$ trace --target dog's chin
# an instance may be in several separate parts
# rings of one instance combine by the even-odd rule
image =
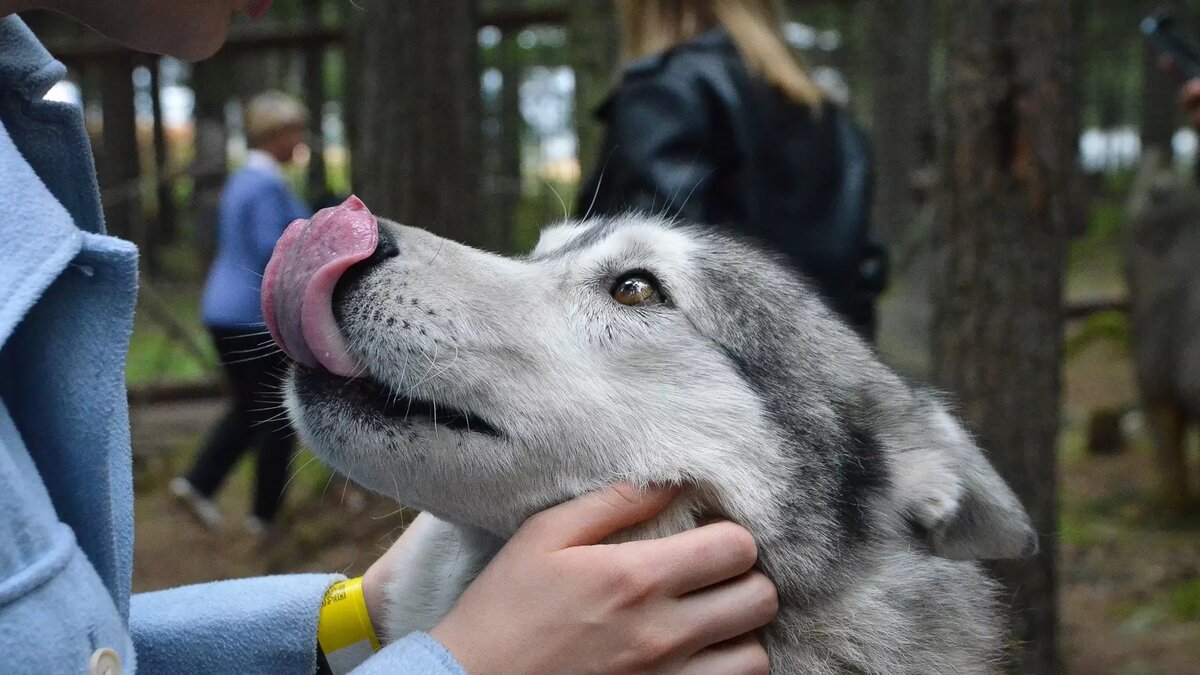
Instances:
[[[493,444],[506,442],[506,436],[497,426],[481,415],[435,401],[403,396],[371,378],[342,378],[326,371],[295,365],[285,383],[285,398],[292,420],[309,447],[327,463],[364,486],[415,506],[405,479],[422,473],[437,453],[482,449]]]
[[[369,377],[345,378],[317,369],[295,365],[292,376],[294,390],[304,407],[325,406],[331,409],[339,409],[368,418],[385,421],[386,426],[400,426],[406,428],[421,426],[454,432],[480,434],[497,438],[502,436],[500,431],[481,415],[440,402],[403,395],[389,386]]]

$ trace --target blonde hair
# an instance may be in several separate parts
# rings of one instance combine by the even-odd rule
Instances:
[[[784,12],[778,0],[616,0],[621,27],[623,57],[629,61],[665,51],[697,37],[712,28],[721,27],[728,32],[751,72],[760,76],[794,102],[819,110],[825,96],[806,71],[799,58],[788,46],[782,32]]]
[[[302,103],[294,97],[279,91],[265,91],[253,97],[247,106],[244,114],[245,132],[248,144],[252,147],[258,147],[270,140],[272,136],[283,129],[307,126],[309,119],[308,112]]]

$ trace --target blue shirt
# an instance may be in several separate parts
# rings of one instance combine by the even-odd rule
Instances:
[[[297,219],[310,217],[313,213],[288,187],[277,164],[264,153],[251,150],[252,154],[245,166],[230,176],[223,190],[219,207],[218,230],[218,251],[207,280],[202,301],[202,317],[207,326],[226,329],[259,330],[263,323],[260,296],[261,279],[276,242],[290,223]]]
[[[65,73],[16,16],[0,18],[0,664],[5,675],[85,672],[97,649],[115,649],[128,673],[314,673],[318,610],[327,587],[338,577],[331,574],[289,575],[211,583],[131,596],[133,536],[133,491],[124,370],[137,287],[136,250],[131,244],[105,235],[90,149],[77,107],[43,100],[44,93]],[[463,673],[451,656],[427,634],[416,633],[385,647],[360,667],[361,672],[455,675]]]

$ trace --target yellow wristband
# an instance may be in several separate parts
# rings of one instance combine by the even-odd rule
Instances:
[[[335,583],[327,591],[320,612],[318,626],[318,643],[333,673],[349,672],[381,647],[368,614],[360,577]]]

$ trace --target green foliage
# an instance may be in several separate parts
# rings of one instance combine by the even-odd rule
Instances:
[[[206,359],[201,359],[187,347],[181,344],[162,326],[154,321],[147,311],[139,310],[136,314],[126,369],[127,384],[132,387],[154,383],[204,380],[214,375],[213,370],[218,359],[199,318],[198,293],[176,295],[167,301],[167,312],[188,332],[193,342],[205,351]]]
[[[1094,239],[1110,240],[1119,237],[1122,231],[1124,223],[1124,210],[1121,205],[1114,200],[1104,199],[1095,203],[1090,214],[1088,236]]]
[[[1066,358],[1070,359],[1076,356],[1090,346],[1100,341],[1109,341],[1119,346],[1127,354],[1132,341],[1131,330],[1128,319],[1124,313],[1116,311],[1104,311],[1092,315],[1085,319],[1081,328],[1066,340]]]
[[[1200,579],[1194,579],[1180,585],[1171,591],[1169,601],[1172,612],[1177,618],[1187,621],[1200,621]]]

